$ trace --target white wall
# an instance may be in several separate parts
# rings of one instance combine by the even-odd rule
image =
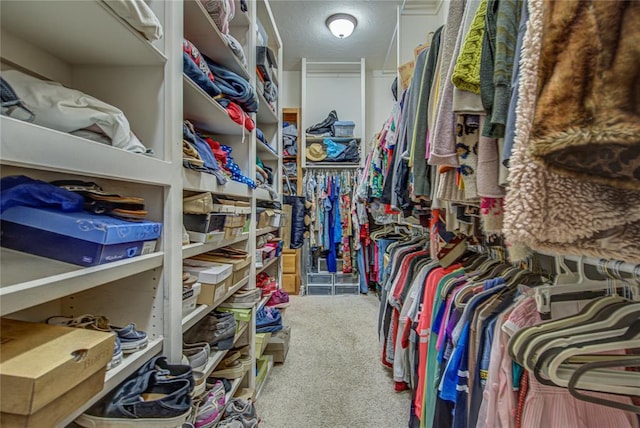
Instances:
[[[281,95],[281,105],[284,107],[296,108],[301,106],[301,72],[299,71],[283,71],[283,86]]]
[[[388,118],[394,103],[391,86],[396,74],[383,73],[380,71],[367,72],[366,88],[367,86],[366,97],[366,128],[365,135],[368,143],[374,135],[381,130],[383,124]]]
[[[440,8],[437,15],[414,12],[410,14],[403,14],[400,18],[400,29],[399,40],[400,46],[399,65],[403,64],[413,59],[413,49],[419,45],[431,40],[430,32],[435,32],[438,28],[444,24],[449,2],[445,2]]]

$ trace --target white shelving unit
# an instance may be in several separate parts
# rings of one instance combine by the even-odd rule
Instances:
[[[155,355],[164,354],[173,364],[182,361],[182,334],[217,306],[198,305],[192,313],[182,317],[182,259],[226,246],[244,247],[253,258],[256,245],[256,221],[252,219],[248,234],[220,242],[182,244],[182,200],[185,193],[210,192],[227,198],[248,201],[254,213],[257,200],[273,200],[266,189],[251,190],[246,184],[230,181],[220,186],[213,175],[183,168],[181,144],[183,119],[188,119],[196,128],[233,149],[233,157],[248,177],[256,178],[256,156],[273,169],[275,191],[281,194],[281,108],[278,103],[272,111],[262,94],[258,94],[259,111],[251,117],[276,153],[257,140],[256,135],[230,119],[226,111],[182,72],[182,42],[185,37],[210,59],[246,78],[256,89],[256,44],[259,19],[268,36],[268,44],[282,64],[282,44],[268,0],[248,0],[248,13],[242,13],[239,0],[235,0],[236,15],[230,23],[230,33],[242,44],[248,64],[243,66],[199,0],[148,2],[163,26],[164,38],[150,43],[101,0],[58,0],[54,2],[13,1],[0,3],[0,55],[3,70],[15,68],[84,92],[123,110],[134,133],[155,155],[141,155],[12,118],[0,117],[0,161],[3,177],[20,174],[45,181],[72,179],[95,182],[108,191],[144,198],[149,220],[163,223],[163,232],[154,252],[131,259],[86,268],[2,248],[0,252],[0,316],[40,323],[54,315],[76,316],[87,313],[107,316],[115,326],[133,322],[150,337],[148,347],[126,357],[121,364],[106,373],[104,389],[57,425],[66,426]],[[255,288],[256,267],[252,258],[249,276],[231,287],[225,299],[244,287]],[[255,370],[249,370],[244,378],[234,381],[231,396],[241,387],[255,389]],[[245,327],[254,355],[256,306],[250,323]],[[225,352],[212,354],[207,368],[213,371]],[[278,69],[274,80],[284,81]],[[269,228],[258,233],[276,232],[276,228]]]
[[[358,142],[360,147],[360,161],[356,163],[327,162],[320,165],[307,162],[306,156],[302,155],[302,168],[353,168],[364,167],[366,152],[366,147],[363,138],[366,127],[366,71],[364,58],[354,61],[335,62],[327,61],[318,61],[302,58],[301,77],[301,149],[306,148],[308,143],[321,143],[324,139],[320,137],[307,137],[305,130],[318,121],[324,119],[331,110],[336,110],[340,120],[352,120],[356,123],[355,132],[355,138]],[[318,79],[337,79],[338,82],[350,80],[342,86],[328,85],[321,83],[315,85],[311,84]],[[353,138],[343,138],[337,137],[337,140],[349,140]],[[322,111],[323,117],[319,116],[318,111]],[[345,110],[349,112],[347,116],[343,115]],[[349,94],[343,93],[348,88]]]

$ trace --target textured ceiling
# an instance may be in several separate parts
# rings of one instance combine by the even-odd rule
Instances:
[[[301,58],[305,57],[311,60],[338,61],[352,61],[364,56],[368,69],[382,69],[395,29],[397,7],[402,5],[403,0],[352,0],[348,1],[330,0],[271,0],[270,3],[284,47],[284,70],[300,70]],[[345,39],[339,39],[332,35],[325,24],[326,19],[334,13],[348,13],[356,17],[358,24],[353,34]],[[441,0],[406,0],[405,11],[416,8],[437,10]],[[386,69],[395,66],[395,43],[394,41]]]

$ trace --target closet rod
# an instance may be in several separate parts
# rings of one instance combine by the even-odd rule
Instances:
[[[602,266],[602,263],[606,262],[606,267],[609,268],[611,267],[616,269],[618,271],[628,273],[636,276],[640,275],[640,265],[621,261],[617,260],[605,259],[600,259],[589,257],[584,257],[572,255],[563,255],[564,259],[575,262],[579,262],[582,257],[582,262],[586,265],[597,267]],[[544,254],[550,256],[556,256],[551,254]]]

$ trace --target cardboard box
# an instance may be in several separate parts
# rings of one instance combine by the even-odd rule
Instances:
[[[224,227],[229,227],[236,228],[241,227],[242,229],[245,225],[247,219],[247,215],[242,214],[244,215],[227,215],[224,223]]]
[[[234,285],[249,276],[250,264],[251,260],[248,256],[243,258],[233,259],[220,256],[212,256],[205,253],[198,255],[194,256],[193,259],[205,261],[216,262],[225,264],[229,264],[233,266],[232,282]]]
[[[269,227],[273,226],[272,225],[272,220],[275,215],[276,215],[275,210],[270,209],[266,209],[260,213],[258,217],[258,229],[261,229]]]
[[[224,232],[216,232],[202,233],[198,232],[188,231],[189,238],[190,242],[210,243],[213,242],[222,241],[224,238]]]
[[[223,281],[232,275],[232,271],[233,267],[231,265],[214,262],[209,262],[187,258],[183,260],[183,271],[196,275],[199,283],[217,284]]]
[[[105,377],[103,371],[98,371],[76,386],[31,415],[22,415],[7,413],[0,413],[0,426],[7,428],[37,428],[59,426],[71,414],[82,406],[103,389]]]
[[[217,232],[223,231],[225,225],[227,220],[228,215],[220,213],[211,213],[207,214],[183,214],[183,223],[186,229],[190,231],[202,233]]]
[[[224,297],[228,291],[233,285],[231,276],[230,276],[222,282],[215,284],[201,283],[201,288],[200,293],[197,298],[197,304],[201,304],[212,305],[218,304],[222,302]]]
[[[243,226],[237,227],[226,227],[225,225],[224,230],[224,239],[233,239],[238,237],[242,235],[243,231]]]
[[[148,221],[131,222],[107,216],[96,215],[86,212],[64,212],[53,209],[37,208],[22,206],[14,206],[2,212],[1,230],[2,234],[1,245],[16,250],[83,266],[92,266],[116,261],[154,252],[157,240],[161,235],[162,224]]]
[[[273,355],[273,361],[277,363],[283,363],[285,360],[288,352],[290,339],[290,326],[283,326],[282,330],[272,335],[272,336],[265,350],[265,355]]]
[[[85,329],[56,326],[39,323],[32,323],[1,318],[0,323],[1,338],[0,343],[0,412],[27,416],[35,413],[97,373],[103,381],[107,364],[113,356],[114,338],[112,334]]]

